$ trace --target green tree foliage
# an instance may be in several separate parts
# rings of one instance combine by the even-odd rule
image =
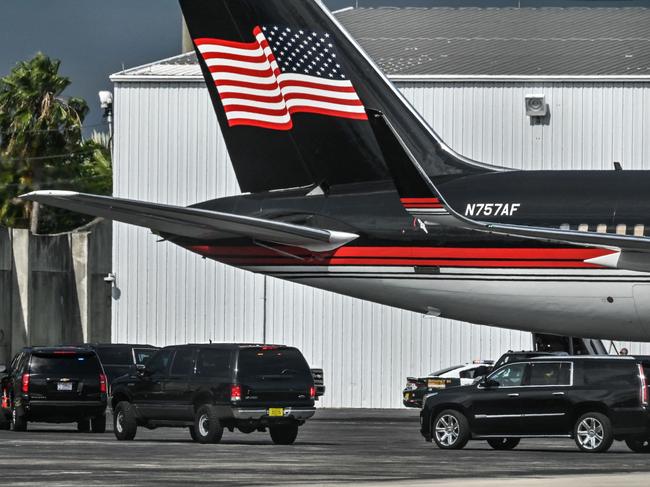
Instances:
[[[80,98],[65,98],[61,95],[70,84],[70,79],[58,74],[60,63],[40,53],[30,60],[18,63],[9,75],[0,79],[0,223],[13,227],[38,229],[38,233],[53,233],[70,230],[89,221],[88,217],[57,209],[37,206],[19,199],[18,195],[38,189],[63,189],[102,194],[110,194],[112,190],[112,173],[109,149],[94,140],[83,140],[82,125],[88,110],[86,102]]]

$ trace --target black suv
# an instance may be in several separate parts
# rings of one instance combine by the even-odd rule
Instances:
[[[24,349],[15,356],[1,383],[2,395],[1,414],[4,424],[10,423],[14,431],[26,431],[28,421],[52,422],[56,423],[77,422],[79,431],[105,432],[106,423],[105,413],[107,404],[107,380],[96,353],[90,349],[71,347],[33,347]]]
[[[114,432],[118,440],[130,440],[135,437],[138,425],[153,428],[160,426],[174,426],[189,427],[191,438],[201,443],[218,443],[225,427],[232,431],[236,428],[245,433],[269,430],[271,438],[275,444],[292,444],[297,437],[298,427],[314,414],[315,387],[311,371],[301,352],[296,348],[284,346],[228,344],[167,346],[159,351],[145,364],[128,376],[120,377],[113,383],[111,401],[114,412]]]
[[[461,449],[471,439],[486,439],[494,449],[510,449],[515,447],[522,437],[573,437],[579,449],[589,452],[600,452],[608,450],[614,439],[625,440],[632,451],[647,451],[650,438],[650,414],[648,410],[648,364],[643,359],[631,357],[585,356],[543,356],[520,362],[509,363],[496,370],[475,385],[442,390],[427,397],[421,415],[421,432],[427,441],[433,440],[442,449]]]

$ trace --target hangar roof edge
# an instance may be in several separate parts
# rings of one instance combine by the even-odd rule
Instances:
[[[412,82],[477,81],[579,81],[592,82],[623,81],[648,82],[650,76],[650,8],[627,8],[455,8],[382,7],[341,10],[336,16],[390,78],[397,81]],[[187,53],[115,73],[110,77],[113,82],[186,82],[201,81],[202,77],[194,53]]]

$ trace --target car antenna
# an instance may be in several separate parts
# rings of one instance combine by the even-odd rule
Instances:
[[[614,170],[617,171],[621,171],[622,169],[621,163],[617,161],[616,161],[612,163],[614,164]]]
[[[212,344],[212,339],[209,339],[209,344]]]

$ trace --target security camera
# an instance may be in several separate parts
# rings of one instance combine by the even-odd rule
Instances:
[[[548,112],[548,106],[546,103],[544,94],[534,94],[532,95],[525,95],[525,101],[526,115],[530,117],[545,117]]]
[[[108,91],[100,91],[99,93],[100,105],[102,109],[106,109],[110,107],[113,103],[113,96],[112,92]]]
[[[105,277],[102,279],[107,283],[111,283],[115,282],[116,278],[115,274],[114,273],[110,273]]]

